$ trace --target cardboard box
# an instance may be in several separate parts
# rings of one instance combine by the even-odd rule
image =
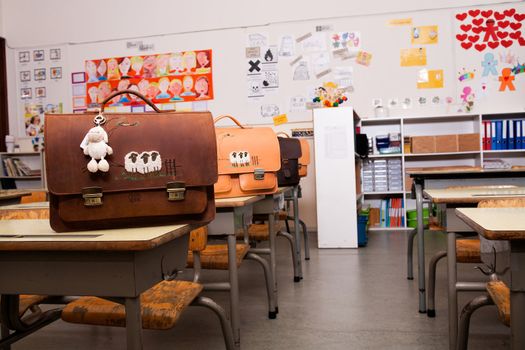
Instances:
[[[411,137],[411,153],[435,153],[436,149],[435,136],[413,136],[415,137]]]
[[[458,137],[458,143],[459,151],[462,152],[475,151],[479,151],[480,149],[480,134],[476,133],[472,133],[470,134],[459,134]]]
[[[458,135],[454,134],[452,135],[439,135],[435,136],[435,141],[436,145],[435,148],[437,153],[445,153],[458,152],[459,147],[458,146]]]

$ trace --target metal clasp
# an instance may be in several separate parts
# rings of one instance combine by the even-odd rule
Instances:
[[[89,207],[94,206],[100,206],[103,204],[102,199],[103,194],[102,192],[102,188],[100,187],[87,187],[82,189],[82,194],[84,201],[84,205]]]
[[[264,177],[265,173],[264,169],[255,169],[254,172],[254,179],[257,180],[264,180]]]
[[[166,185],[168,196],[168,200],[171,201],[177,201],[184,200],[185,196],[185,182],[171,182]]]

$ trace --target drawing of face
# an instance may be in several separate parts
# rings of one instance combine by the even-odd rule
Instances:
[[[191,92],[193,85],[193,78],[190,76],[185,76],[183,80],[183,87],[185,92]]]
[[[204,68],[208,66],[209,62],[207,52],[203,51],[199,52],[198,51],[196,58],[197,56],[197,61],[199,65],[199,67]]]
[[[127,89],[137,92],[139,92],[139,90],[137,86],[138,85],[132,85]],[[139,98],[135,95],[131,94],[129,94],[130,99],[133,101],[137,100]]]
[[[111,94],[111,86],[109,82],[101,82],[103,83],[99,84],[98,91],[98,102],[101,103],[105,98]]]
[[[105,60],[101,60],[97,69],[98,72],[100,76],[105,76],[107,68]]]
[[[200,77],[196,80],[195,85],[195,90],[199,95],[199,97],[204,97],[207,95],[209,86],[208,85],[208,81],[206,77]]]
[[[168,78],[164,77],[159,80],[159,88],[161,92],[161,93],[165,94],[169,88],[170,82]]]
[[[183,70],[183,63],[182,65],[183,58],[181,53],[172,53],[169,59],[169,66],[170,72],[174,73],[175,72],[182,72]]]
[[[196,59],[195,52],[191,51],[187,52],[185,52],[183,56],[184,61],[184,65],[186,72],[189,72],[196,67]]]
[[[147,90],[149,86],[149,81],[142,79],[138,84],[138,89],[141,94],[145,95],[147,94]]]
[[[95,103],[97,102],[98,88],[95,86],[93,86],[88,89],[88,93],[91,103]]]
[[[92,82],[98,80],[97,77],[97,69],[96,64],[92,61],[87,61],[86,64],[86,69],[85,67],[88,77],[88,81]]]
[[[148,97],[149,99],[153,99],[160,93],[159,84],[155,82],[154,82],[150,84],[146,91],[146,97]]]
[[[147,56],[144,61],[143,65],[144,73],[144,77],[149,78],[154,77],[155,75],[154,71],[156,66],[156,57],[154,56]]]
[[[170,82],[169,89],[170,94],[174,96],[179,96],[183,89],[181,80],[179,79],[175,79]]]
[[[135,56],[131,58],[131,64],[132,68],[135,73],[135,75],[140,75],[143,65],[144,60],[143,59],[141,56]]]
[[[120,91],[128,89],[129,85],[130,85],[130,81],[126,79],[122,80],[120,80],[118,84],[117,90]]]
[[[121,75],[126,76],[128,73],[130,69],[131,65],[131,60],[127,57],[125,57],[119,65],[119,67]]]
[[[167,73],[169,57],[168,55],[159,55],[157,59],[157,65],[158,73],[161,75],[166,75]]]

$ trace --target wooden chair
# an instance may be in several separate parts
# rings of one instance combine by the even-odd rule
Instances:
[[[465,305],[461,313],[459,323],[457,348],[466,350],[468,347],[469,328],[471,315],[478,309],[484,306],[495,304],[498,310],[498,315],[501,322],[510,328],[510,288],[503,282],[498,280],[497,271],[491,271],[490,281],[486,285],[486,290],[488,294],[479,296],[475,298]],[[479,202],[478,207],[488,208],[507,207],[525,207],[525,199],[496,199]]]
[[[32,195],[22,197],[20,203],[22,204],[38,202],[45,202],[48,200],[47,197],[48,194],[47,191],[35,191],[30,194]]]
[[[217,315],[220,321],[226,348],[230,350],[235,349],[232,328],[224,310],[210,298],[200,296],[204,286],[195,282],[166,279],[145,292],[141,296],[142,325],[144,329],[166,330],[173,328],[184,311],[190,305],[207,307]],[[125,327],[126,314],[124,305],[117,302],[96,297],[82,297],[77,300],[66,305],[62,313],[62,318],[65,322],[105,326]],[[194,256],[198,256],[202,252],[206,250],[206,226],[191,232],[189,248]],[[193,280],[199,279],[197,273]]]
[[[473,238],[460,238],[456,240],[456,263],[482,263],[481,258],[480,240],[478,236]],[[437,263],[443,258],[447,256],[446,251],[438,251],[431,259],[429,263],[428,286],[428,306],[427,313],[428,317],[435,317],[435,291]],[[478,204],[478,207],[517,206],[525,206],[525,204],[520,204],[521,202],[519,198],[514,200],[491,200],[483,201]],[[464,189],[485,188],[489,188],[492,186],[453,186],[448,189]],[[517,187],[515,186],[505,186],[508,187]]]

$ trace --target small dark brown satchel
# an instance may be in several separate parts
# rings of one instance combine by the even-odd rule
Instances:
[[[278,139],[280,148],[281,162],[281,169],[277,172],[278,180],[278,184],[280,187],[287,186],[293,186],[298,185],[300,181],[299,166],[299,159],[302,154],[300,141],[295,138],[291,138],[286,134],[281,132],[277,134],[285,136],[283,137],[279,136]]]
[[[212,115],[208,112],[162,112],[141,94],[128,90],[113,93],[102,103],[101,114],[106,120],[102,127],[108,133],[108,144],[114,152],[105,158],[109,163],[109,171],[90,172],[86,167],[91,158],[79,146],[87,133],[93,126],[96,113],[49,115],[45,116],[46,164],[47,183],[50,195],[50,220],[52,228],[57,232],[171,224],[204,224],[213,220],[215,213],[214,191],[213,186],[218,178],[215,130]],[[137,95],[157,112],[148,113],[103,113],[105,103],[124,93]]]

